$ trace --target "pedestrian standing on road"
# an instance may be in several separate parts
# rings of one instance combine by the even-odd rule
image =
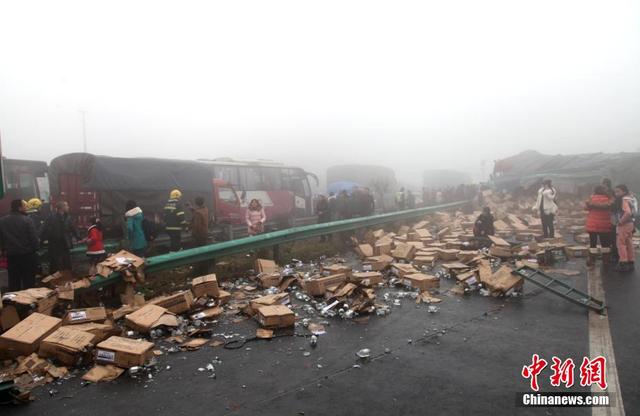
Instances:
[[[17,199],[11,202],[11,213],[0,220],[0,246],[3,255],[6,255],[9,281],[9,291],[17,291],[27,289],[35,286],[35,278],[38,267],[38,258],[37,251],[39,247],[38,235],[33,221],[26,215],[27,205],[24,201]]]
[[[71,221],[69,213],[69,204],[65,201],[59,201],[56,205],[56,212],[52,213],[44,223],[41,237],[41,241],[47,242],[49,259],[49,275],[59,271],[71,271],[72,268],[70,251],[73,246],[73,239],[79,240],[78,234]]]
[[[266,215],[263,207],[258,199],[252,199],[246,210],[245,219],[247,224],[248,230],[248,235],[253,236],[264,232],[264,225],[266,221]]]
[[[143,224],[144,219],[143,212],[135,200],[130,200],[126,202],[125,210],[126,230],[129,251],[133,254],[139,257],[145,257],[147,245]]]
[[[175,252],[181,250],[181,235],[184,228],[186,227],[187,223],[185,219],[184,211],[180,202],[182,195],[181,190],[175,189],[170,192],[170,197],[165,205],[163,213],[164,217],[165,229],[170,239],[170,251]]]
[[[618,185],[614,190],[616,198],[615,209],[617,220],[617,246],[619,257],[619,262],[615,270],[622,272],[626,272],[634,270],[635,266],[635,255],[632,237],[635,227],[634,219],[638,212],[638,203],[636,198],[629,191],[626,185]]]
[[[411,190],[407,190],[406,193],[405,199],[406,203],[406,207],[409,209],[415,209],[416,205],[415,204],[415,197]]]
[[[351,205],[351,199],[345,189],[339,193],[337,198],[336,205],[336,215],[338,220],[342,220],[351,218],[351,212],[352,214]]]
[[[558,211],[558,208],[556,203],[557,193],[556,189],[552,185],[552,181],[549,179],[545,179],[542,184],[542,187],[539,189],[536,203],[533,210],[539,212],[542,223],[543,231],[543,238],[552,238],[555,236],[554,221]]]
[[[195,206],[192,210],[192,216],[190,226],[191,233],[193,238],[195,247],[205,246],[208,242],[209,226],[209,212],[204,203],[204,198],[200,196],[195,198]]]
[[[86,255],[89,259],[90,265],[90,269],[89,274],[96,274],[96,265],[106,258],[106,254],[103,237],[103,229],[101,221],[99,218],[92,218],[92,225],[88,228],[86,241],[87,247]]]
[[[612,227],[611,218],[611,202],[606,189],[603,185],[598,185],[589,199],[586,204],[587,214],[585,227],[589,236],[591,249],[596,249],[599,241],[602,248],[608,250],[603,250],[603,264],[609,263],[609,249],[611,245],[611,231]],[[590,250],[587,262],[587,267],[594,267],[596,258],[595,254]]]

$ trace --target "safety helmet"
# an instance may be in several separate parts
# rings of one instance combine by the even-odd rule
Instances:
[[[180,199],[182,195],[181,191],[177,189],[175,189],[170,192],[170,198],[173,199]]]
[[[42,201],[38,198],[34,198],[36,197],[32,198],[27,202],[27,205],[29,209],[40,209],[42,205]]]

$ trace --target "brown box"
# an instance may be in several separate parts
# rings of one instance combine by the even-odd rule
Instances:
[[[351,274],[352,270],[350,266],[343,264],[337,263],[339,264],[333,264],[326,266],[321,266],[321,273],[323,276],[327,276],[339,274],[343,274],[347,275]]]
[[[212,308],[208,308],[196,313],[192,314],[191,317],[192,320],[198,320],[216,318],[221,315],[224,311],[223,308],[219,307],[214,307]]]
[[[157,325],[157,323],[163,315],[167,314],[168,310],[158,305],[148,304],[136,311],[125,316],[125,324],[129,327],[140,332],[148,332]]]
[[[415,265],[420,266],[427,266],[432,267],[435,265],[436,257],[434,256],[416,256],[413,261]]]
[[[274,305],[270,306],[263,306],[258,309],[257,319],[261,326],[269,328],[281,328],[290,327],[295,324],[295,314],[287,306],[281,305]]]
[[[448,261],[457,260],[457,255],[459,254],[460,250],[454,249],[442,249],[442,248],[437,250],[439,260]]]
[[[120,334],[121,330],[117,327],[110,323],[103,323],[89,322],[87,323],[72,325],[71,324],[70,328],[93,334],[95,337],[95,342],[93,343],[98,343],[106,339],[111,336]]]
[[[228,303],[231,298],[231,293],[228,292],[224,290],[220,290],[220,294],[218,298],[218,304],[221,305]]]
[[[41,341],[61,326],[62,320],[60,319],[35,312],[30,315],[7,331],[0,336],[0,350],[5,350],[10,356],[28,355],[38,350]]]
[[[58,300],[58,296],[56,291],[48,288],[38,287],[15,292],[5,293],[2,297],[3,303],[15,304],[29,307],[33,307],[36,312],[47,315],[50,315]]]
[[[327,287],[341,283],[347,281],[347,274],[343,273],[339,273],[328,276],[310,279],[304,281],[304,289],[307,294],[311,296],[320,296],[324,294]]]
[[[202,276],[194,278],[191,282],[191,290],[194,297],[204,297],[202,296],[219,297],[219,288],[216,275],[214,274],[210,274],[208,275]]]
[[[76,365],[86,360],[89,351],[93,346],[95,342],[96,336],[90,333],[74,329],[74,326],[63,326],[42,340],[38,353],[41,357],[58,359],[58,361],[67,366],[71,366]]]
[[[404,243],[400,243],[396,245],[396,246],[391,255],[395,258],[400,259],[407,260],[411,260],[414,256],[417,249],[414,245]]]
[[[512,255],[511,248],[509,247],[502,246],[492,245],[489,252],[490,255],[496,257],[504,258],[508,258],[512,257]]]
[[[3,332],[8,330],[20,322],[20,318],[16,309],[14,305],[8,305],[0,309],[0,330]]]
[[[383,282],[383,277],[381,273],[374,271],[367,271],[363,272],[354,272],[349,279],[350,282],[356,283],[361,286],[372,287],[377,285]]]
[[[384,241],[379,241],[375,244],[374,249],[374,253],[376,256],[385,255],[390,255],[392,251],[392,243],[389,239]]]
[[[438,288],[440,283],[438,278],[434,276],[421,273],[414,273],[405,275],[402,282],[406,286],[419,289],[420,291],[424,291],[431,288]]]
[[[273,260],[265,259],[257,259],[255,262],[255,270],[259,273],[267,273],[265,274],[275,273],[279,271],[279,267],[278,266]]]
[[[262,274],[258,276],[258,280],[261,287],[264,288],[274,287],[278,287],[281,282],[282,282],[282,278],[281,274],[276,272],[277,273]]]
[[[356,251],[359,255],[359,256],[364,258],[373,256],[374,255],[374,251],[373,247],[369,244],[361,244],[357,246]]]
[[[363,271],[381,271],[386,269],[391,263],[394,259],[389,260],[385,259],[380,256],[374,256],[368,258],[362,263],[362,267]]]
[[[179,314],[187,312],[192,309],[194,302],[193,292],[184,290],[173,294],[152,299],[147,303],[150,304],[159,306],[175,314]]]
[[[107,318],[107,313],[105,307],[92,307],[94,308],[77,309],[69,310],[65,316],[63,320],[63,325],[71,325],[92,322],[104,322]]]
[[[143,365],[153,356],[152,350],[155,344],[142,340],[137,340],[113,336],[108,339],[98,344],[95,353],[95,358],[96,362],[115,365],[119,367],[126,368]]]
[[[569,257],[578,258],[587,257],[587,256],[589,252],[589,248],[586,246],[569,246],[564,249]]]
[[[250,302],[250,305],[255,313],[259,308],[264,306],[281,305],[286,305],[290,303],[290,298],[288,293],[279,293],[277,294],[267,295],[255,299]]]
[[[394,263],[390,266],[392,266],[392,273],[397,276],[397,277],[402,278],[408,274],[418,273],[418,269],[417,271],[413,266],[409,264],[398,263]]]

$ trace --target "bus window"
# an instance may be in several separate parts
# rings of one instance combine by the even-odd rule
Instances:
[[[45,201],[49,201],[50,199],[50,190],[48,177],[46,175],[42,177],[36,177],[36,181],[38,190],[38,195],[41,200]]]
[[[228,182],[235,187],[240,185],[241,183],[237,167],[233,166],[214,166],[214,176],[216,179],[220,179],[224,180]]]
[[[218,188],[218,192],[219,198],[222,201],[226,203],[233,204],[237,204],[237,197],[235,193],[231,188],[227,188],[221,187],[222,188]]]
[[[29,173],[20,173],[19,176],[18,185],[20,192],[21,197],[29,199],[36,196],[35,183],[35,179],[33,175]]]

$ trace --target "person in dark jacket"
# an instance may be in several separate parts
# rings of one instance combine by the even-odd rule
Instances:
[[[41,238],[40,240],[48,242],[49,266],[49,274],[53,274],[57,271],[71,271],[71,259],[70,250],[73,245],[73,238],[79,240],[78,234],[70,219],[69,213],[69,204],[65,201],[59,201],[56,205],[56,212],[50,215],[44,223]]]
[[[351,218],[351,202],[352,198],[348,194],[347,192],[343,190],[340,193],[337,198],[336,205],[336,209],[337,219],[342,220]]]
[[[192,217],[190,227],[195,246],[197,247],[206,245],[208,241],[209,225],[209,212],[204,203],[204,198],[199,196],[195,198],[195,208],[192,208]]]
[[[26,215],[27,205],[24,201],[18,199],[11,201],[11,213],[0,220],[0,245],[3,254],[7,256],[9,283],[9,291],[17,291],[27,289],[35,286],[35,277],[38,267],[38,261],[37,250],[39,246],[39,242],[35,226],[32,220]]]
[[[170,196],[164,208],[164,217],[165,229],[170,239],[170,251],[175,252],[181,250],[181,236],[182,230],[186,227],[187,223],[185,218],[184,211],[180,202],[180,198],[182,197],[182,193],[177,188],[171,191]]]
[[[482,213],[478,217],[475,222],[473,232],[475,237],[484,237],[493,236],[495,233],[494,222],[495,220],[493,216],[489,207],[484,207]]]

